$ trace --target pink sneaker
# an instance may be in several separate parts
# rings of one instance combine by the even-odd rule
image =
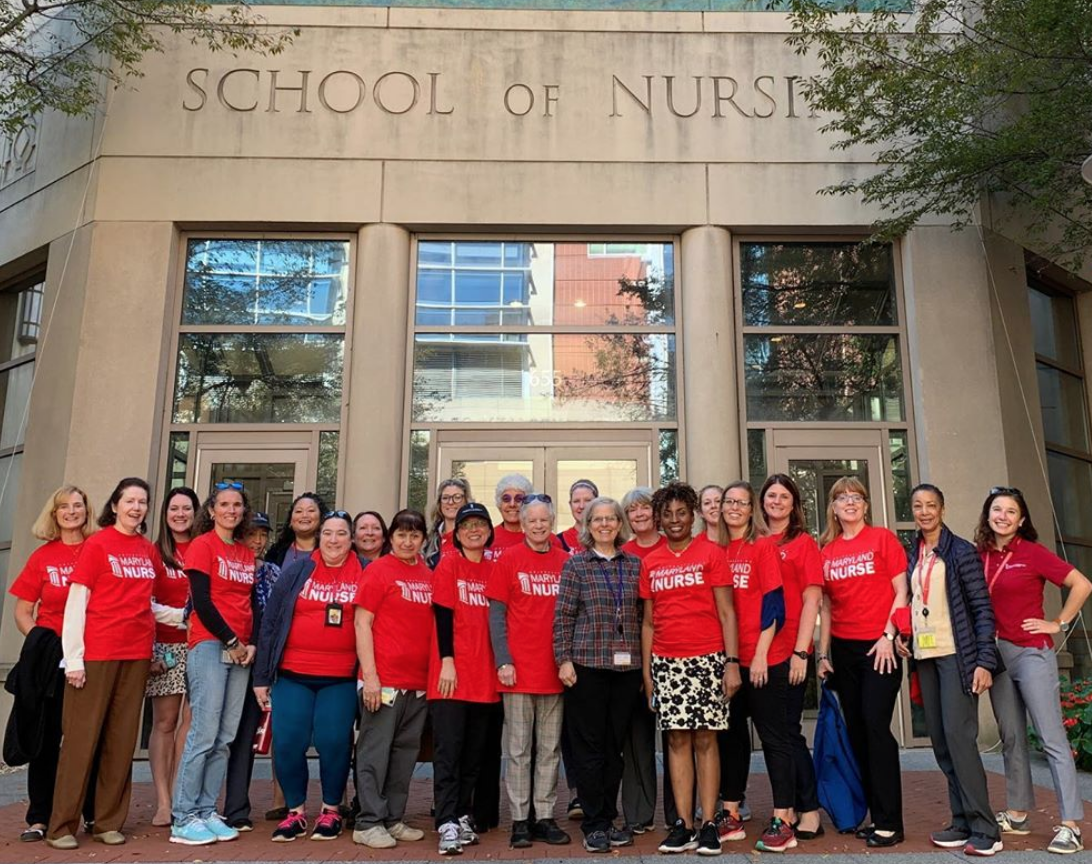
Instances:
[[[307,832],[307,821],[304,813],[290,811],[285,819],[279,823],[272,836],[273,842],[291,842]]]
[[[780,819],[775,817],[771,821],[756,844],[756,850],[770,852],[783,852],[797,846],[797,841],[793,830],[789,824]]]
[[[716,816],[715,823],[717,827],[719,840],[722,844],[726,842],[744,839],[746,835],[743,821],[739,817],[732,814],[726,810],[722,810]]]
[[[314,829],[310,839],[320,841],[336,839],[342,833],[343,823],[339,813],[336,809],[324,808],[316,821]]]

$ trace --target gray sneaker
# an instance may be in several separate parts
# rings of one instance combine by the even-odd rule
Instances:
[[[995,840],[979,834],[973,834],[969,839],[963,849],[965,855],[973,857],[989,857],[1003,850],[1003,844],[1000,838]]]
[[[970,831],[962,830],[951,825],[946,828],[938,831],[931,832],[930,839],[934,846],[942,848],[963,848],[971,838]]]
[[[447,822],[439,828],[440,839],[438,849],[440,855],[458,855],[462,854],[463,848],[460,839],[461,830],[459,824],[454,822]]]
[[[996,819],[1003,833],[1018,835],[1026,835],[1031,833],[1029,822],[1030,816],[1026,815],[1023,819],[1018,820],[1011,816],[1008,811],[1001,811],[996,814]]]
[[[475,831],[469,815],[465,815],[460,817],[458,825],[460,830],[460,842],[462,846],[478,845],[479,841],[479,837]]]
[[[1081,832],[1064,825],[1056,829],[1056,833],[1053,839],[1047,848],[1047,851],[1062,854],[1070,854],[1084,850]]]

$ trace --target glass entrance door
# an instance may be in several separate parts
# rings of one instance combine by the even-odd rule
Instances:
[[[868,489],[871,523],[897,530],[892,509],[893,499],[888,467],[884,461],[885,443],[882,432],[875,430],[842,430],[826,433],[814,430],[777,430],[772,433],[770,472],[786,473],[798,484],[810,532],[816,537],[825,529],[830,488],[840,477],[856,476]],[[920,709],[909,699],[909,680],[904,678],[899,704],[892,721],[893,732],[904,746],[922,746],[929,743]],[[818,684],[813,667],[805,703],[807,720],[805,731],[810,738],[814,725],[813,720],[818,701]]]
[[[601,494],[620,500],[626,492],[638,485],[649,485],[652,472],[652,443],[605,439],[601,442],[561,442],[542,445],[497,440],[493,441],[439,443],[436,478],[461,477],[469,481],[475,499],[489,508],[495,523],[500,521],[500,515],[494,504],[494,493],[497,482],[507,474],[518,473],[528,477],[535,489],[545,491],[554,500],[558,515],[558,531],[573,524],[568,509],[568,489],[576,479],[589,479],[596,483]]]
[[[249,448],[199,447],[196,470],[196,489],[201,497],[210,494],[216,483],[227,482],[240,482],[246,490],[252,509],[267,512],[274,526],[281,524],[287,517],[291,503],[297,491],[304,489],[308,474],[310,454],[308,448],[261,449]]]

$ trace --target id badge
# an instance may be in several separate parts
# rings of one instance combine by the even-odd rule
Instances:
[[[928,630],[920,630],[915,634],[916,644],[919,649],[932,649],[936,648],[936,633],[930,629]]]
[[[381,705],[391,707],[394,705],[398,695],[398,689],[391,687],[381,687]]]
[[[618,666],[628,666],[632,665],[632,659],[631,652],[625,651],[615,651],[613,654],[613,665]]]
[[[337,603],[330,603],[326,605],[325,626],[330,627],[341,627],[343,623],[343,608],[341,604]]]

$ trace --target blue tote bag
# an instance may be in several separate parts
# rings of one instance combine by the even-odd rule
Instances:
[[[867,808],[860,772],[851,747],[845,723],[838,700],[834,693],[824,684],[821,688],[820,704],[814,739],[813,753],[817,782],[819,801],[839,831],[853,830],[863,821]]]

